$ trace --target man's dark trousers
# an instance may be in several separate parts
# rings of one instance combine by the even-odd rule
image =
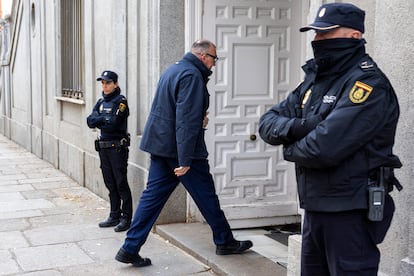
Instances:
[[[185,175],[178,178],[174,173],[174,168],[179,167],[177,159],[171,158],[165,158],[152,155],[147,186],[142,195],[131,226],[127,233],[123,248],[131,254],[137,254],[142,246],[145,242],[152,227],[169,197],[174,190],[181,181],[193,199],[212,230],[214,243],[217,245],[226,244],[234,240],[229,224],[223,212],[220,207],[218,198],[215,191],[214,182],[209,170],[208,160],[202,159],[193,160],[190,169]]]
[[[302,247],[301,276],[345,276],[349,275],[370,276],[376,276],[380,259],[380,253],[376,245],[382,242],[390,226],[395,208],[394,202],[390,195],[386,195],[385,199],[384,216],[384,220],[377,222],[367,220],[367,210],[356,210],[332,213],[322,212],[315,212],[305,211],[305,215],[302,234]]]

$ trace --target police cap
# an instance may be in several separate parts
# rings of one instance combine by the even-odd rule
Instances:
[[[101,76],[97,78],[97,81],[101,81],[104,80],[110,82],[114,82],[115,84],[118,80],[118,76],[115,72],[107,70],[106,70],[102,72]]]
[[[364,33],[364,24],[365,12],[359,8],[352,4],[346,3],[329,3],[321,6],[318,11],[314,22],[308,25],[300,28],[301,33],[312,29],[319,32],[327,32],[340,27],[346,27],[354,29]]]

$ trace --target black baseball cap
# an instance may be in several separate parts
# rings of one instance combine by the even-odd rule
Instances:
[[[316,31],[323,32],[327,32],[340,27],[346,27],[354,29],[364,33],[364,25],[365,11],[364,11],[352,4],[348,3],[329,3],[321,6],[318,11],[314,22],[308,25],[300,28],[301,33],[312,29]]]
[[[115,84],[118,80],[118,76],[115,72],[107,70],[102,72],[100,77],[97,78],[97,81],[100,81],[104,80],[110,82],[114,82]]]

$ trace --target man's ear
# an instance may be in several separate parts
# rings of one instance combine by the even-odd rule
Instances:
[[[359,31],[355,31],[357,30],[354,31],[351,33],[351,37],[355,39],[361,39],[362,37],[362,33]]]

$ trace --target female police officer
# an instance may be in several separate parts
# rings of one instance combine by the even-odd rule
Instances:
[[[129,115],[129,110],[126,99],[121,93],[118,83],[118,77],[116,73],[111,71],[104,71],[96,80],[102,82],[102,87],[103,91],[102,96],[95,105],[92,112],[87,118],[87,123],[90,128],[99,128],[101,131],[101,136],[95,142],[95,148],[99,153],[101,164],[101,168],[105,184],[109,191],[110,207],[109,219],[99,223],[99,227],[110,227],[115,226],[114,230],[118,232],[127,230],[131,224],[132,212],[132,198],[130,189],[127,180],[127,169],[129,138],[127,131],[127,119]]]

